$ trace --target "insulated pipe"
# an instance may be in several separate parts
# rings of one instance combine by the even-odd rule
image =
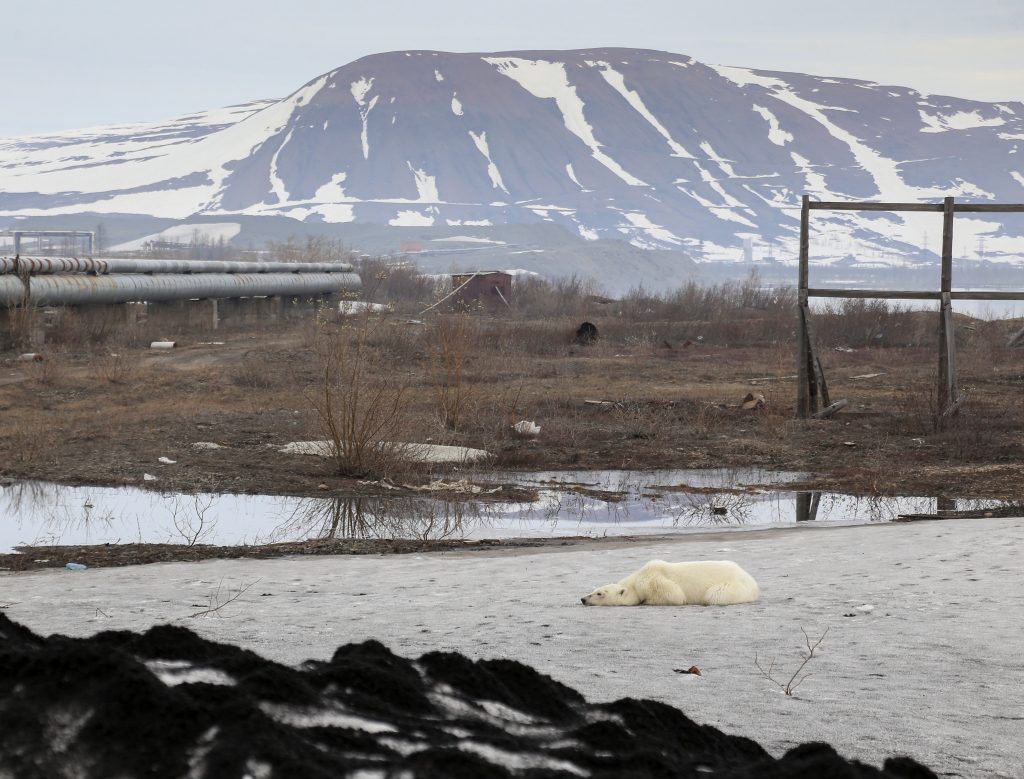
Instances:
[[[178,273],[182,274],[239,273],[253,274],[277,273],[353,273],[353,266],[348,263],[320,262],[301,263],[267,262],[216,261],[103,258],[99,259],[77,258],[19,258],[16,269],[33,274],[86,273],[100,274],[115,273]],[[11,258],[0,258],[0,273],[12,273],[16,271],[15,259]]]
[[[103,276],[76,275],[34,276],[29,281],[29,305],[111,304],[115,303],[213,298],[232,298],[278,296],[291,297],[334,293],[344,290],[357,289],[362,285],[359,276],[354,273],[268,273],[264,274],[185,274],[139,275],[118,274]],[[17,276],[0,276],[0,306],[21,305],[25,297],[25,287]]]

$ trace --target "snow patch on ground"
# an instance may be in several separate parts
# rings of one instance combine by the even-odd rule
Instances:
[[[1024,188],[1024,175],[1017,171],[1010,171],[1010,175]]]
[[[463,108],[461,103],[454,94],[451,100],[451,109],[453,113],[457,116],[464,116]]]
[[[613,159],[604,152],[585,116],[585,105],[570,82],[563,63],[510,57],[499,58],[483,57],[484,61],[497,67],[498,72],[510,78],[536,97],[544,99],[553,99],[561,113],[565,127],[587,145],[595,159],[628,184],[632,186],[648,186],[645,182],[628,173]]]

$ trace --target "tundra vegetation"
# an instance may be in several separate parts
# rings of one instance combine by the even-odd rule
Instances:
[[[124,307],[9,313],[0,380],[0,477],[103,483],[137,483],[160,455],[178,462],[160,471],[159,489],[315,494],[324,489],[364,492],[375,488],[359,482],[426,478],[451,466],[410,466],[390,442],[424,442],[486,449],[493,469],[766,467],[808,472],[808,486],[880,494],[930,494],[1019,499],[1019,480],[1007,478],[1019,458],[1024,422],[1024,352],[1006,345],[1021,323],[956,317],[960,383],[970,396],[958,415],[941,428],[934,425],[937,314],[880,302],[845,299],[816,313],[816,331],[833,398],[848,397],[851,405],[831,420],[797,421],[795,417],[795,293],[789,288],[766,289],[758,279],[704,286],[694,283],[661,294],[640,288],[613,300],[585,279],[518,277],[508,309],[452,308],[447,277],[425,277],[388,257],[357,260],[365,286],[358,299],[381,306],[342,316],[335,301],[285,306],[279,320],[238,309],[214,330],[203,301],[155,307],[128,326]],[[349,253],[336,245],[292,245],[277,246],[275,258],[347,259]],[[291,440],[332,440],[332,458],[285,455],[276,449]],[[597,326],[598,338],[580,344],[575,335],[584,320]],[[541,426],[539,436],[518,436],[512,426],[525,419]],[[179,348],[158,353],[147,348],[151,340],[177,340]],[[748,393],[763,395],[765,403],[748,411],[740,407]],[[38,363],[19,359],[28,350],[44,356]],[[195,449],[194,442],[217,442],[219,449]]]

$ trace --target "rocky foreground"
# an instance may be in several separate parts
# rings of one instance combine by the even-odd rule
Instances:
[[[211,642],[180,626],[161,625],[144,632],[103,632],[88,638],[42,637],[0,614],[0,775],[23,777],[325,777],[617,777],[900,777],[904,779],[935,777],[933,772],[909,758],[887,759],[881,769],[841,758],[827,743],[803,743],[776,760],[752,740],[696,724],[676,708],[648,700],[622,699],[608,704],[591,704],[578,692],[513,660],[473,661],[461,654],[430,652],[413,661],[395,655],[376,640],[340,646],[329,662],[309,661],[293,668],[230,645]]]

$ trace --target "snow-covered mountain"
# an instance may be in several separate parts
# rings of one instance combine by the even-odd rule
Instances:
[[[153,125],[116,126],[0,141],[0,217],[92,213],[145,214],[165,218],[278,215],[311,222],[463,227],[554,222],[587,239],[618,238],[643,248],[684,250],[700,260],[792,255],[801,194],[830,199],[935,200],[950,194],[975,201],[1024,202],[1024,103],[993,103],[923,95],[911,89],[856,80],[705,65],[685,56],[647,50],[599,49],[468,54],[412,51],[372,55],[318,77],[283,100],[260,101]],[[936,214],[816,214],[821,254],[889,257],[940,244]],[[957,249],[999,260],[1024,252],[1024,219],[957,219]]]

